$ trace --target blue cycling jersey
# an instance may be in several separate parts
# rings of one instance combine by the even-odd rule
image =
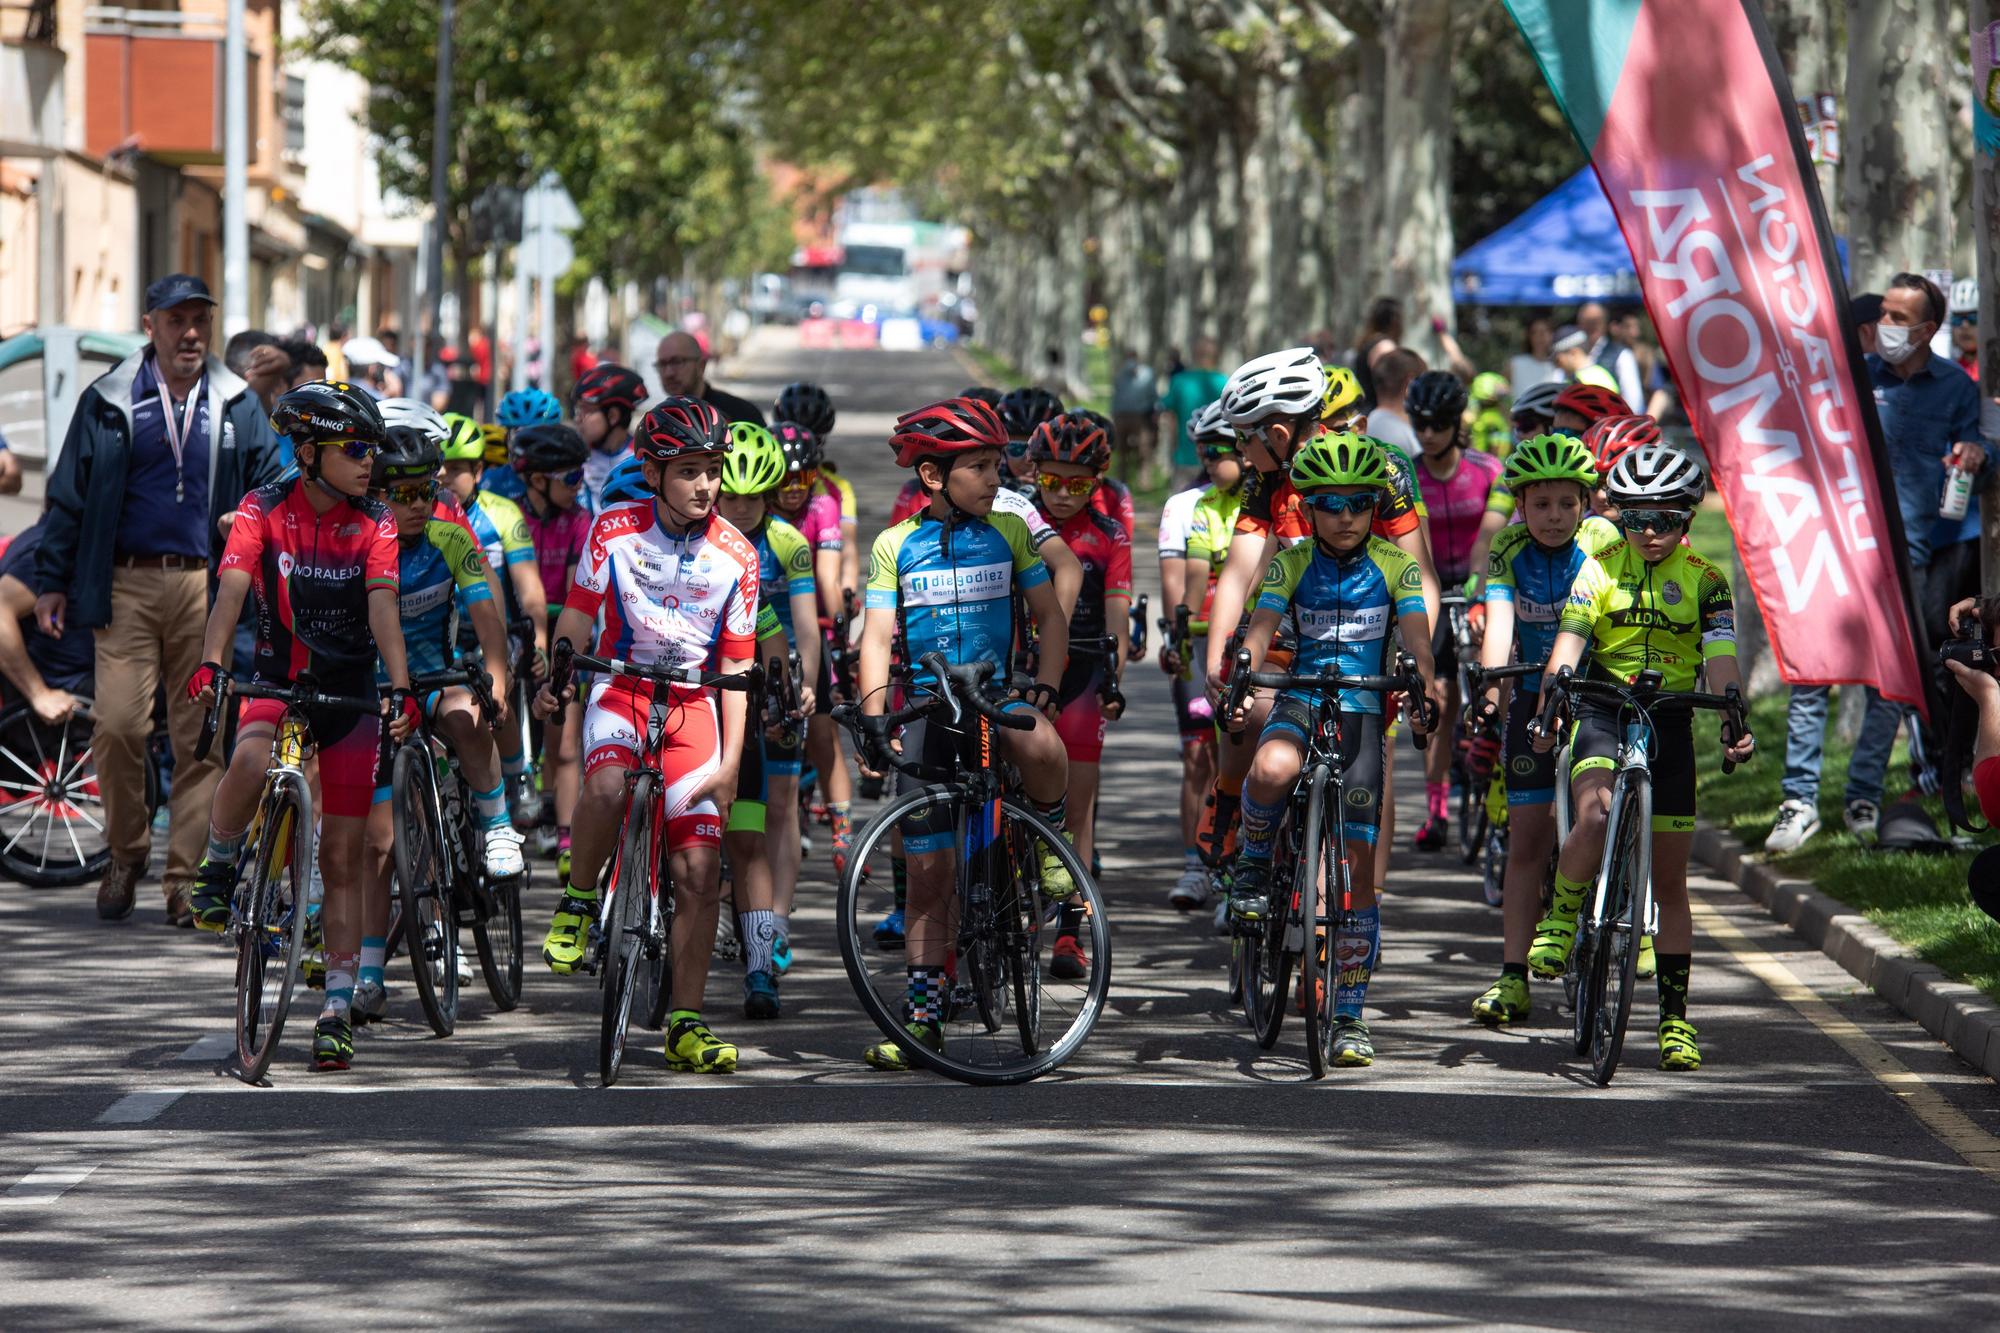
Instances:
[[[771,515],[749,535],[756,546],[760,565],[759,607],[770,607],[789,641],[795,646],[798,642],[793,629],[791,598],[795,594],[816,595],[813,554],[802,534],[783,519]]]
[[[1495,537],[1489,552],[1485,598],[1489,601],[1505,601],[1514,604],[1520,660],[1525,663],[1545,662],[1553,646],[1562,613],[1578,571],[1590,556],[1621,539],[1617,527],[1598,515],[1587,516],[1572,539],[1561,548],[1547,548],[1533,540],[1525,524],[1508,525]],[[1539,677],[1520,678],[1515,688],[1524,693],[1538,693]]]
[[[458,610],[492,599],[483,554],[466,529],[453,522],[433,518],[414,542],[399,542],[399,607],[410,673],[414,674],[442,670],[450,664]],[[388,679],[377,662],[377,678],[384,683]]]
[[[1292,670],[1299,675],[1330,671],[1345,675],[1377,675],[1385,669],[1398,615],[1425,610],[1420,572],[1415,561],[1393,543],[1373,536],[1341,557],[1327,554],[1316,541],[1308,540],[1282,550],[1273,557],[1258,595],[1257,612],[1277,611],[1295,632],[1298,646]],[[1383,711],[1382,696],[1374,691],[1340,691],[1338,707],[1347,712],[1378,713]]]
[[[907,658],[912,663],[931,651],[940,651],[951,665],[990,662],[1004,669],[1010,660],[1014,639],[1013,596],[1050,581],[1026,522],[1016,514],[995,509],[984,519],[959,514],[943,521],[925,510],[884,531],[874,543],[865,603],[867,608],[894,611],[899,614]],[[924,683],[929,673],[918,673],[916,680]]]
[[[526,493],[525,478],[510,465],[489,465],[482,472],[479,483],[480,489],[495,495],[521,503]]]

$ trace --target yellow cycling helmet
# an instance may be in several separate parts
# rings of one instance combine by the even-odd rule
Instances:
[[[1364,395],[1353,370],[1341,365],[1324,366],[1325,380],[1320,418],[1321,422],[1329,422],[1347,409],[1359,403]]]
[[[496,423],[479,423],[479,429],[482,435],[484,444],[484,460],[489,466],[506,464],[507,460],[507,445],[508,429]]]

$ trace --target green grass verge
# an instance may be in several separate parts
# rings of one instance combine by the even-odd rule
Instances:
[[[1851,751],[1829,727],[1821,779],[1820,813],[1824,829],[1794,854],[1768,858],[1784,875],[1807,880],[1861,913],[1927,961],[2000,1001],[2000,925],[1970,903],[1965,880],[1971,852],[1935,856],[1881,851],[1860,845],[1844,828],[1841,800]],[[1758,757],[1725,777],[1715,727],[1704,718],[1696,725],[1698,806],[1703,817],[1728,831],[1753,850],[1761,846],[1775,816],[1783,767],[1787,696],[1782,692],[1752,703],[1752,726],[1759,739]],[[1904,748],[1899,744],[1890,768],[1892,797],[1907,768]],[[1940,829],[1946,826],[1939,802],[1925,802]],[[1990,832],[1979,837],[1982,846],[1996,839]]]
[[[1689,531],[1689,543],[1697,553],[1714,562],[1727,572],[1733,569],[1734,548],[1733,535],[1719,500],[1711,497],[1696,509]]]

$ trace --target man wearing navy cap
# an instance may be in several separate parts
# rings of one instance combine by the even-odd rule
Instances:
[[[192,758],[203,717],[176,686],[200,665],[212,562],[222,554],[227,520],[246,491],[277,477],[279,444],[257,396],[210,353],[215,301],[201,278],[173,273],[147,287],[143,327],[150,343],[83,390],[46,490],[49,508],[35,564],[37,624],[51,636],[94,632],[96,661],[93,751],[103,799],[111,861],[96,897],[99,917],[114,921],[132,913],[135,887],[150,862],[151,828],[145,797],[146,751],[156,689],[164,679],[175,758],[167,867],[162,880],[170,922],[191,925],[187,896],[202,848],[218,766]]]

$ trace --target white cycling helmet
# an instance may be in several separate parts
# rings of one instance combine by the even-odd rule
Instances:
[[[1667,444],[1652,444],[1630,450],[1616,462],[1606,480],[1606,488],[1611,499],[1620,506],[1642,506],[1650,504],[1695,504],[1705,494],[1705,476],[1699,464],[1683,450]]]
[[[421,431],[441,448],[450,435],[449,427],[440,414],[427,404],[417,399],[404,397],[382,399],[376,405],[382,417],[385,428],[409,427]]]
[[[1326,375],[1318,357],[1311,347],[1299,347],[1258,357],[1241,365],[1229,378],[1219,400],[1222,416],[1231,426],[1242,429],[1276,416],[1317,418],[1321,409]]]
[[[1189,418],[1187,432],[1190,441],[1198,445],[1205,443],[1235,443],[1235,433],[1226,420],[1218,400],[1205,405]]]

